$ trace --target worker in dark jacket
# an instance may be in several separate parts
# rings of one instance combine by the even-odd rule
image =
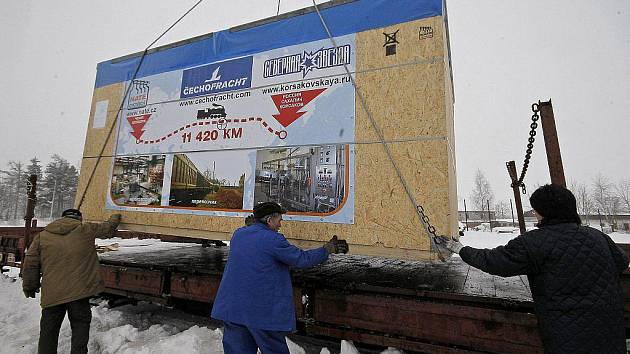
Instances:
[[[95,244],[95,238],[105,238],[113,236],[120,221],[120,214],[114,214],[104,223],[82,223],[82,213],[76,209],[68,209],[63,212],[61,218],[47,225],[43,231],[35,236],[26,254],[23,266],[23,289],[25,296],[34,298],[41,285],[41,300],[42,314],[40,324],[40,332],[38,353],[57,353],[59,331],[67,311],[72,331],[71,353],[87,353],[91,315],[89,298],[104,290],[104,284],[101,278]]]
[[[212,311],[212,318],[224,321],[223,345],[225,354],[255,354],[259,347],[262,354],[289,354],[285,335],[295,329],[296,321],[289,267],[306,268],[325,262],[330,253],[347,253],[348,243],[335,237],[321,248],[305,251],[293,246],[278,231],[281,225],[283,210],[279,204],[268,202],[257,205],[254,209],[254,222],[235,231],[230,242],[230,249],[227,262]]]
[[[581,221],[576,209],[576,199],[569,190],[561,186],[552,184],[540,187],[531,196],[530,203],[538,218],[538,228],[517,237],[506,244],[493,249],[478,249],[463,246],[457,241],[446,242],[446,247],[460,255],[463,261],[488,273],[505,277],[527,274],[538,320],[538,326],[546,353],[626,353],[622,289],[620,285],[620,274],[628,268],[629,258],[607,235],[593,228],[581,226]]]

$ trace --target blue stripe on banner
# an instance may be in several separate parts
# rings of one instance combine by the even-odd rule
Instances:
[[[211,36],[179,46],[155,52],[147,55],[138,73],[137,78],[243,56],[292,45],[324,39],[328,37],[316,12],[312,12],[293,17],[234,32],[227,30],[216,32]],[[359,0],[345,4],[322,9],[322,15],[333,36],[339,36],[435,16],[442,15],[442,0]],[[140,60],[140,55],[126,60],[112,60],[99,63],[97,69],[96,88],[119,82],[130,80]]]

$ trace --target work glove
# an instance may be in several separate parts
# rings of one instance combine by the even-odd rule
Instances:
[[[323,246],[329,254],[338,253],[347,253],[349,249],[349,247],[346,241],[342,239],[338,239],[336,235],[334,235],[331,239],[330,241],[329,241]]]
[[[437,236],[433,238],[435,246],[437,249],[437,253],[440,260],[444,262],[450,258],[453,253],[459,253],[459,252],[463,246],[457,239],[452,238],[445,236]]]
[[[28,290],[24,289],[23,291],[26,298],[35,298],[37,292],[39,292],[39,290]]]
[[[464,247],[463,246],[457,239],[451,239],[447,240],[445,247],[451,251],[451,252],[459,254],[460,250]]]

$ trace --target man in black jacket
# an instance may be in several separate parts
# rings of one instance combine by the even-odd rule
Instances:
[[[619,276],[628,267],[629,257],[607,235],[595,229],[580,225],[581,221],[576,209],[576,200],[572,193],[562,186],[550,184],[541,187],[532,194],[529,202],[537,215],[539,228],[519,236],[502,246],[492,249],[479,249],[463,246],[456,240],[446,241],[446,248],[460,255],[466,263],[491,274],[505,277],[520,275],[528,276],[541,336],[546,353],[626,353],[623,306],[623,297]]]

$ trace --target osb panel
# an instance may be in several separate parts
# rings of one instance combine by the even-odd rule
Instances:
[[[112,124],[114,124],[119,110],[124,88],[124,83],[117,83],[99,88],[94,90],[91,106],[88,130],[87,130],[83,156],[85,157],[92,156],[98,156],[103,146],[105,140],[112,128]],[[102,101],[108,101],[107,115],[106,119],[105,126],[101,128],[93,128],[94,116],[96,103]],[[104,155],[111,155],[118,127],[114,127],[104,151]]]
[[[456,195],[452,101],[448,63],[443,50],[443,28],[441,16],[357,34],[357,85],[367,101],[368,108],[382,130],[386,140],[408,140],[389,144],[394,157],[416,201],[423,206],[439,234],[453,234],[457,231]],[[297,245],[318,246],[335,234],[348,240],[354,253],[416,259],[432,258],[429,240],[403,187],[380,143],[355,144],[355,208],[353,225],[322,223],[284,221],[282,232]],[[243,225],[243,218],[198,216],[155,212],[123,211],[123,227],[134,230],[203,238],[228,240],[235,229]],[[123,85],[115,84],[95,90],[83,157],[97,156],[119,108]],[[86,220],[105,220],[113,211],[104,209],[113,159],[105,156],[101,161],[88,190],[82,207]],[[377,136],[357,95],[356,102],[356,142],[377,141]],[[95,102],[109,100],[106,128],[92,129]],[[396,56],[384,56],[384,32],[389,33],[396,31],[399,43]],[[83,158],[78,197],[79,198],[95,162],[96,158]],[[432,27],[433,38],[419,39],[419,27]],[[114,130],[104,154],[111,157],[115,134]]]
[[[354,232],[364,233],[376,238],[376,243],[381,243],[386,247],[394,247],[418,249],[428,249],[429,245],[426,234],[406,193],[402,184],[384,150],[380,144],[357,146],[356,180],[358,181],[355,190],[356,195],[355,214],[356,223]],[[432,141],[430,142],[409,142],[389,144],[396,163],[410,190],[417,203],[423,206],[433,225],[437,228],[437,233],[450,234],[449,220],[451,215],[449,203],[447,141]],[[353,241],[359,238],[353,235]],[[362,244],[370,244],[363,240]]]
[[[421,19],[391,26],[366,31],[357,33],[356,42],[357,49],[356,54],[357,61],[360,66],[358,71],[374,69],[380,69],[391,66],[407,65],[411,63],[418,63],[430,61],[435,58],[442,62],[444,56],[443,45],[443,19],[440,15],[432,18]],[[397,50],[395,55],[385,56],[385,43],[386,37],[384,33],[391,34],[397,31],[396,40],[398,41]],[[432,37],[426,38],[420,38],[420,27],[431,27],[433,31]]]
[[[357,68],[356,80],[359,92],[366,99],[367,109],[380,128],[386,140],[409,139],[420,137],[442,137],[446,135],[446,119],[444,103],[445,57],[442,40],[442,27],[441,16],[358,33],[356,38]],[[358,96],[356,102],[356,141],[373,141],[378,139],[368,115]],[[390,34],[396,32],[397,50],[395,55],[385,56],[385,33]],[[420,39],[419,32],[421,27],[433,29],[433,37]]]

